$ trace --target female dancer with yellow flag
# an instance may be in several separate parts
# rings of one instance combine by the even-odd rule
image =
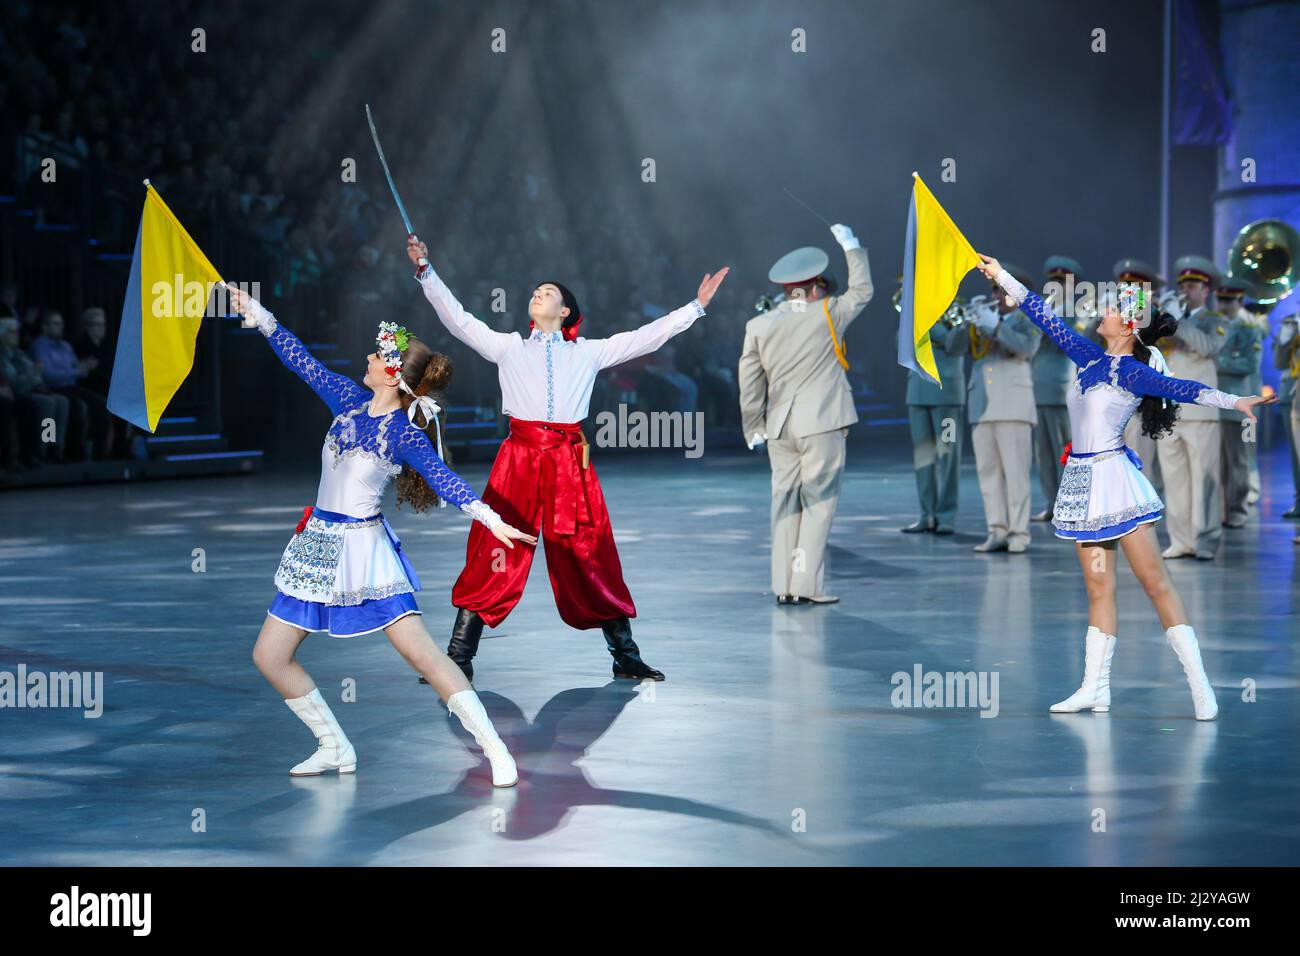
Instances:
[[[1169,376],[1155,341],[1177,328],[1177,320],[1161,311],[1151,315],[1143,290],[1135,284],[1121,284],[1119,294],[1104,300],[1098,332],[1106,344],[1105,350],[1060,320],[1045,300],[1015,279],[993,258],[981,255],[981,268],[1080,369],[1067,397],[1073,441],[1053,511],[1056,536],[1074,540],[1089,596],[1089,626],[1085,640],[1085,671],[1082,685],[1072,696],[1050,707],[1053,712],[1109,711],[1111,702],[1109,675],[1117,635],[1116,582],[1116,542],[1158,612],[1167,640],[1185,671],[1198,720],[1214,720],[1219,705],[1204,669],[1195,632],[1162,560],[1153,525],[1162,515],[1163,503],[1143,473],[1137,455],[1123,444],[1124,427],[1135,412],[1141,413],[1144,433],[1156,439],[1171,428],[1177,413],[1173,401],[1236,409],[1254,421],[1253,406],[1276,402],[1276,396],[1239,397],[1196,382]]]
[[[429,394],[441,391],[451,376],[450,362],[392,323],[381,323],[375,352],[368,355],[364,387],[326,368],[274,316],[242,290],[228,287],[232,307],[259,328],[283,363],[308,383],[336,416],[327,433],[322,454],[322,473],[314,507],[306,509],[275,576],[277,591],[252,654],[257,667],[319,739],[317,751],[290,771],[294,775],[317,775],[332,769],[344,774],[356,771],[356,751],[309,675],[293,656],[309,631],[324,631],[338,638],[383,630],[404,659],[427,679],[478,742],[491,763],[494,786],[507,787],[517,783],[516,765],[464,675],[430,639],[413,596],[420,582],[379,506],[389,479],[397,478],[398,496],[420,511],[442,497],[484,525],[497,541],[512,549],[516,540],[533,546],[537,539],[505,523],[439,458],[427,434],[429,427],[437,428],[438,407]]]

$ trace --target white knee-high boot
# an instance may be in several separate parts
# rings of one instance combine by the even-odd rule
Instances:
[[[1195,632],[1191,626],[1183,624],[1171,627],[1165,632],[1168,642],[1180,661],[1187,679],[1192,696],[1197,720],[1212,720],[1217,716],[1218,708],[1216,696],[1204,669]]]
[[[473,689],[466,689],[450,696],[446,702],[449,711],[458,717],[466,729],[474,738],[490,761],[494,787],[509,787],[515,785],[518,779],[516,764],[485,711],[479,698]]]
[[[1116,640],[1115,636],[1106,634],[1094,626],[1089,626],[1085,640],[1085,674],[1080,688],[1068,698],[1051,706],[1049,711],[1057,713],[1072,713],[1090,709],[1099,714],[1110,710],[1110,669]]]
[[[351,773],[356,771],[356,755],[353,747],[318,689],[314,688],[309,694],[298,698],[286,699],[286,703],[312,731],[318,741],[318,749],[314,754],[291,769],[290,774],[295,776],[318,775],[330,769],[336,769],[341,773]]]

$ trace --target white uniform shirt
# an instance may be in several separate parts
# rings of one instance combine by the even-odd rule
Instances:
[[[453,336],[499,367],[503,414],[522,420],[573,423],[585,420],[597,372],[655,351],[672,337],[688,329],[705,311],[697,300],[639,328],[602,339],[579,338],[571,342],[564,340],[561,332],[545,333],[535,329],[526,340],[517,332],[497,332],[466,311],[431,267],[425,267],[417,279],[445,327]]]

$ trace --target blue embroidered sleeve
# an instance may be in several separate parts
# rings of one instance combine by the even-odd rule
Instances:
[[[1068,326],[1055,315],[1047,301],[1036,293],[1029,291],[1020,306],[1038,328],[1046,334],[1076,365],[1083,367],[1105,354],[1103,349]]]
[[[1196,403],[1204,391],[1217,391],[1197,381],[1177,378],[1164,374],[1130,356],[1125,356],[1121,362],[1118,374],[1120,385],[1134,395],[1160,397],[1187,404]]]
[[[265,335],[282,362],[308,384],[336,415],[366,399],[366,390],[342,374],[330,370],[311,354],[304,344],[278,320],[273,330]]]
[[[456,506],[467,514],[491,528],[500,520],[496,513],[479,499],[469,484],[449,468],[437,454],[432,443],[423,431],[407,421],[393,451],[393,459],[398,463],[415,469],[424,479],[440,498]]]

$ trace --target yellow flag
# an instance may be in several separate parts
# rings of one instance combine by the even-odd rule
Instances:
[[[927,379],[941,385],[929,337],[930,330],[951,304],[965,275],[981,261],[978,255],[917,174],[913,173],[914,183],[908,218],[900,305],[899,350],[898,361]]]
[[[107,407],[117,415],[153,432],[166,407],[192,369],[197,335],[214,285],[222,278],[152,186],[148,185],[128,283]]]

